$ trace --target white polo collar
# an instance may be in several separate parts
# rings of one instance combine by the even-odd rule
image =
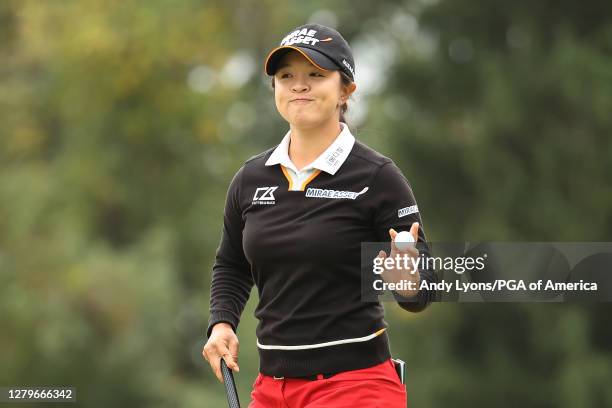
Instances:
[[[355,142],[355,138],[351,133],[349,128],[345,123],[340,122],[342,130],[331,145],[316,159],[310,164],[304,167],[301,171],[313,169],[318,169],[331,175],[335,174],[347,158]],[[287,168],[292,169],[295,173],[299,173],[297,169],[289,157],[288,150],[290,139],[290,129],[285,135],[280,143],[273,152],[264,165],[269,166],[280,164]]]

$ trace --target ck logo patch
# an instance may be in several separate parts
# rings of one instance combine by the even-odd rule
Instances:
[[[278,188],[278,186],[274,186],[270,187],[258,187],[255,192],[253,199],[253,204],[261,204],[266,205],[275,204],[275,200],[274,193]]]

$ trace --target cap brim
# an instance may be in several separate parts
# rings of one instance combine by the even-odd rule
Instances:
[[[267,75],[272,76],[276,73],[278,63],[285,54],[291,50],[295,50],[304,56],[307,60],[318,68],[325,71],[332,70],[338,70],[340,69],[334,61],[322,53],[318,51],[308,48],[304,48],[293,46],[281,46],[272,50],[266,59],[265,66],[265,71]]]

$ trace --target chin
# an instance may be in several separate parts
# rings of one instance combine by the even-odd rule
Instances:
[[[290,118],[289,122],[293,125],[298,127],[305,128],[315,127],[321,124],[325,120],[319,117],[315,117],[312,115],[294,115]]]

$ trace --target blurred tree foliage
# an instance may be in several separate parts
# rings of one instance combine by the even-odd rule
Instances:
[[[362,96],[368,115],[353,128],[360,139],[394,158],[412,183],[431,240],[528,240],[608,241],[612,230],[612,124],[612,5],[605,2],[404,1],[368,3],[339,0],[331,2],[112,1],[50,2],[6,0],[0,3],[0,354],[0,385],[75,385],[80,406],[224,407],[224,393],[200,356],[207,316],[210,269],[219,237],[224,197],[230,178],[245,159],[277,142],[287,128],[275,111],[270,85],[261,68],[265,55],[283,33],[311,18],[325,23],[332,15],[351,44],[374,36],[392,49],[393,58],[381,87]],[[414,316],[387,304],[393,352],[409,362],[408,391],[412,406],[597,407],[612,405],[612,332],[603,305],[562,305],[444,304]],[[257,370],[253,310],[257,295],[254,291],[239,330],[241,345],[239,386],[244,403]]]

